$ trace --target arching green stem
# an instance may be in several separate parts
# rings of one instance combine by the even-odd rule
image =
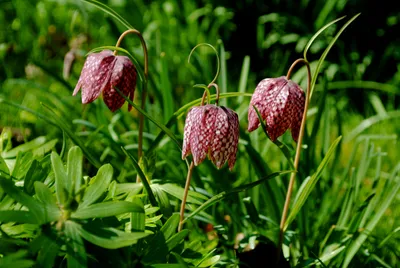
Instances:
[[[148,53],[146,44],[144,39],[142,35],[138,30],[134,29],[129,29],[122,33],[117,42],[116,47],[119,47],[124,37],[129,34],[134,34],[138,36],[141,42],[142,48],[143,48],[144,58],[144,80],[142,84],[141,105],[141,109],[144,110],[147,90],[148,72]],[[138,159],[140,160],[141,157],[143,153],[143,133],[144,121],[144,117],[142,113],[139,113],[139,119],[138,142]],[[140,178],[138,176],[137,178],[137,182],[140,182]],[[117,51],[114,51],[114,55],[116,55]]]
[[[294,167],[296,172],[291,173],[291,175],[289,183],[283,210],[281,218],[280,226],[279,239],[277,249],[277,264],[279,261],[283,240],[284,232],[284,228],[288,212],[291,197],[295,180],[296,174],[297,174],[300,157],[301,150],[302,146],[302,142],[304,135],[306,119],[310,96],[311,74],[309,63],[304,59],[297,59],[291,66],[288,71],[286,78],[289,80],[293,69],[298,63],[303,63],[307,68],[308,77],[307,80],[307,87],[305,104],[303,114],[296,150],[294,162]]]
[[[197,48],[201,46],[207,46],[213,49],[217,58],[217,71],[215,76],[211,82],[210,81],[209,85],[214,83],[218,77],[220,72],[220,59],[217,50],[211,45],[207,43],[201,43],[197,45],[196,45],[191,51],[188,57],[188,63],[190,63],[190,60],[191,56],[195,50]]]

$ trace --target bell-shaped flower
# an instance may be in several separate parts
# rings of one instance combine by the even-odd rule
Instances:
[[[105,50],[99,53],[91,53],[86,60],[79,79],[73,93],[74,97],[82,87],[82,103],[86,104],[92,102],[99,97],[102,92],[103,94],[103,99],[108,108],[113,112],[120,108],[124,104],[125,100],[115,89],[114,87],[118,88],[123,94],[133,100],[136,83],[136,79],[137,75],[135,67],[129,58],[125,56],[116,56],[109,50]],[[131,110],[131,105],[127,108]]]
[[[196,166],[202,162],[207,155],[219,170],[228,160],[229,169],[232,170],[236,161],[236,155],[238,147],[239,133],[239,124],[238,115],[233,111],[225,107],[209,104],[207,105],[193,107],[188,113],[185,123],[182,155],[182,159],[184,159],[191,153],[193,156],[194,163]]]
[[[271,140],[274,141],[280,136],[284,134],[287,129],[291,129],[293,139],[297,142],[299,134],[305,103],[305,93],[297,84],[283,76],[276,78],[268,78],[261,81],[257,86],[250,102],[248,114],[248,131],[252,131],[258,128],[260,125],[259,119],[253,105],[257,108],[263,120],[265,120],[266,130]]]

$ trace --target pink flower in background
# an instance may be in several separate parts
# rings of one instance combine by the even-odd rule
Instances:
[[[99,53],[91,53],[86,60],[79,79],[73,93],[74,97],[82,87],[82,103],[86,104],[92,102],[99,97],[102,92],[103,94],[103,99],[108,108],[113,112],[120,108],[126,100],[113,88],[116,87],[126,96],[133,100],[136,83],[136,68],[127,56],[116,56],[109,50],[105,50]],[[133,108],[129,105],[128,109]]]
[[[193,107],[188,113],[185,124],[182,157],[184,159],[191,153],[193,156],[194,163],[196,166],[202,162],[206,156],[215,164],[218,169],[222,167],[226,161],[228,161],[229,169],[232,170],[236,161],[236,155],[238,147],[239,133],[239,124],[238,115],[233,111],[225,107],[208,104],[208,105]]]
[[[266,130],[272,141],[274,141],[280,136],[284,134],[287,129],[291,129],[293,139],[297,142],[304,110],[305,102],[305,93],[297,84],[283,76],[278,78],[268,78],[261,81],[257,86],[250,102],[248,114],[248,131],[253,131],[259,127],[260,123],[256,112],[253,105],[257,108],[263,120],[265,120],[266,126]]]

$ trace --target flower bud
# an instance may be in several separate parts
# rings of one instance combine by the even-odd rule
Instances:
[[[185,123],[182,156],[183,160],[191,153],[193,156],[194,163],[196,166],[202,162],[207,155],[219,170],[228,160],[229,169],[232,170],[236,161],[236,155],[238,146],[239,134],[239,126],[238,115],[233,111],[225,107],[208,104],[208,105],[194,107],[189,111]]]
[[[103,93],[103,99],[108,108],[113,112],[120,108],[124,104],[125,100],[114,88],[115,87],[119,89],[123,94],[133,100],[136,83],[136,68],[127,56],[114,56],[111,50],[105,50],[99,53],[91,53],[86,60],[79,79],[73,93],[74,97],[82,87],[82,103],[86,104],[92,102],[99,97],[100,93]],[[133,108],[129,105],[128,109]]]
[[[257,108],[263,120],[265,120],[266,130],[271,140],[274,141],[280,136],[284,134],[287,129],[291,129],[292,138],[297,142],[304,110],[305,102],[305,93],[297,84],[283,76],[276,78],[268,78],[261,81],[257,86],[250,102],[248,114],[248,131],[253,131],[259,127],[260,123],[256,112],[253,106]]]

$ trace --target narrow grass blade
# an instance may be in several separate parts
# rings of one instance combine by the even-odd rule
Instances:
[[[246,91],[247,82],[249,74],[250,66],[250,58],[249,56],[245,56],[243,60],[243,62],[241,72],[238,89],[238,92],[243,93],[247,92]],[[240,96],[237,101],[239,102],[237,103],[242,103],[244,99],[244,96]]]
[[[349,142],[350,141],[356,137],[364,131],[370,127],[382,121],[391,119],[400,118],[400,111],[390,111],[385,115],[376,115],[368,118],[364,120],[356,127],[349,133],[346,135],[345,142]]]
[[[309,180],[306,180],[306,184],[303,188],[301,186],[302,192],[298,193],[297,197],[294,202],[292,210],[290,212],[284,227],[285,231],[289,225],[294,219],[306,201],[311,192],[314,188],[320,177],[324,169],[327,165],[340,141],[342,137],[338,137],[332,144],[329,149],[327,153],[318,167],[316,172],[313,174]]]
[[[132,163],[136,170],[147,192],[150,202],[151,203],[153,207],[158,207],[158,204],[147,179],[136,160],[125,148],[121,147],[124,153],[130,158]]]
[[[348,21],[346,23],[338,32],[329,44],[321,56],[319,60],[316,68],[313,75],[310,87],[310,98],[311,100],[312,96],[317,79],[320,69],[321,68],[324,61],[331,48],[332,48],[336,41],[344,30],[362,13],[360,13],[354,16]]]
[[[164,118],[164,122],[165,121],[173,115],[174,109],[174,105],[172,93],[172,89],[168,67],[169,61],[171,59],[168,59],[165,53],[162,53],[160,57],[161,65],[161,70],[160,77],[162,96]]]
[[[101,164],[92,154],[90,150],[85,146],[83,141],[73,132],[71,126],[65,122],[65,120],[59,116],[48,106],[42,103],[42,105],[46,108],[52,113],[56,120],[51,123],[58,127],[66,133],[71,139],[74,143],[80,147],[87,158],[96,168],[100,168]]]
[[[180,143],[174,134],[173,134],[171,130],[167,128],[164,124],[161,123],[157,120],[151,116],[137,105],[133,102],[118,89],[119,88],[114,87],[117,92],[123,97],[124,97],[127,102],[139,112],[143,114],[147,119],[151,121],[158,127],[168,135],[177,145],[180,150],[181,148],[181,141]]]
[[[337,19],[329,23],[324,26],[313,35],[306,45],[304,49],[303,56],[306,61],[307,61],[307,54],[308,50],[311,46],[312,44],[315,40],[322,32],[335,23],[345,18],[345,16],[342,17]]]
[[[132,25],[116,12],[108,6],[107,5],[95,0],[81,0],[83,1],[91,4],[95,6],[100,9],[106,13],[110,15],[118,21],[128,29],[134,29]]]
[[[359,236],[351,243],[346,252],[345,258],[343,263],[341,267],[345,268],[348,267],[351,261],[362,245],[368,237],[375,227],[383,215],[386,210],[397,195],[397,194],[400,189],[400,180],[398,174],[400,170],[400,163],[394,169],[389,179],[392,183],[388,187],[390,190],[382,201],[380,205],[377,209],[375,215],[370,219],[365,227],[365,231],[359,234]]]
[[[290,168],[295,169],[294,166],[293,159],[292,159],[290,151],[288,147],[284,144],[278,140],[272,142],[281,150],[281,151],[287,160],[289,164]],[[257,108],[253,104],[253,107],[256,112],[260,123],[265,134],[268,138],[270,140],[271,140],[266,130],[267,129],[265,123],[260,114]]]
[[[283,171],[279,172],[276,172],[269,175],[268,176],[254,182],[243,185],[227,191],[222,192],[214,196],[205,202],[189,215],[183,220],[183,224],[184,223],[202,211],[213,205],[218,202],[224,199],[229,195],[243,191],[254,187],[264,182],[273,178],[284,174],[290,173],[293,171]]]

